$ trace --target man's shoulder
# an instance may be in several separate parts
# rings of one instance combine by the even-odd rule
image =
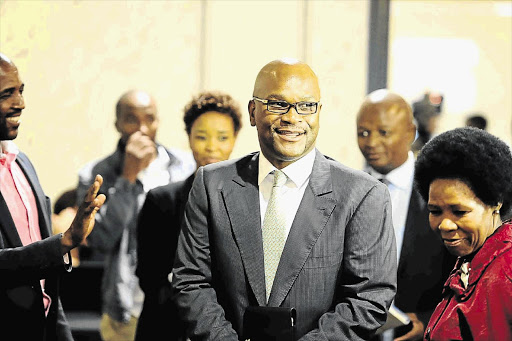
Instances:
[[[18,162],[25,170],[26,171],[31,171],[35,174],[37,174],[37,173],[34,166],[27,155],[21,151],[19,151],[16,157],[18,161]],[[26,168],[28,167],[31,169],[30,170]]]
[[[31,162],[29,158],[25,153],[20,150],[19,151],[16,157],[16,158],[27,162],[31,164]]]
[[[259,152],[254,152],[241,157],[218,162],[201,167],[198,173],[202,177],[204,177],[205,181],[211,185],[216,186],[228,179],[238,179],[243,182],[253,182],[255,178],[257,181],[258,163],[258,158]]]
[[[222,172],[228,172],[231,170],[235,170],[241,167],[247,166],[252,163],[256,162],[257,166],[257,158],[260,152],[254,152],[237,158],[231,159],[210,164],[203,167],[205,172],[215,172],[213,173]]]
[[[329,166],[333,180],[333,181],[347,183],[347,181],[353,181],[360,184],[365,184],[369,186],[373,186],[380,182],[374,178],[364,171],[349,167],[334,159],[328,156],[318,152],[317,158],[320,162],[324,163]]]

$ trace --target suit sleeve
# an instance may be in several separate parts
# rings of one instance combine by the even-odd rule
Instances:
[[[385,323],[388,309],[394,297],[396,290],[397,259],[396,252],[396,244],[392,222],[390,201],[389,194],[384,186],[378,185],[370,190],[357,207],[345,228],[344,252],[342,265],[339,271],[339,300],[333,310],[323,314],[318,321],[318,328],[303,336],[300,341],[312,340],[368,340],[379,327]]]
[[[35,280],[49,277],[58,273],[64,273],[65,268],[61,247],[61,235],[59,234],[30,244],[25,246],[12,248],[0,248],[0,275],[2,279],[3,285],[11,285],[15,286]],[[0,245],[4,244],[0,234]]]
[[[217,300],[216,292],[212,286],[212,279],[208,223],[208,217],[209,211],[207,193],[204,182],[203,168],[199,168],[186,206],[184,220],[179,238],[175,263],[174,262],[172,285],[175,292],[174,298],[181,315],[188,326],[189,337],[193,339],[208,340],[238,340],[238,337],[231,324],[225,317],[225,312]]]

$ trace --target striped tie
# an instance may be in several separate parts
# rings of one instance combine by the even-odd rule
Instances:
[[[285,231],[286,227],[286,218],[281,207],[281,190],[287,179],[286,175],[281,170],[275,170],[272,190],[267,209],[265,213],[262,230],[264,257],[265,278],[266,288],[266,297],[268,302],[274,279],[286,239]]]

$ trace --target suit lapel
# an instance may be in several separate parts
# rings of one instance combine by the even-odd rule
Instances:
[[[259,305],[265,305],[265,281],[261,227],[259,203],[259,192],[257,183],[258,171],[258,154],[255,154],[249,162],[247,166],[240,167],[237,176],[233,177],[232,181],[226,183],[222,190],[222,195],[231,224],[235,240],[238,246],[249,284],[253,291]]]
[[[312,173],[307,187],[291,227],[279,264],[274,281],[273,288],[268,304],[270,306],[280,306],[288,293],[303,267],[312,249],[327,223],[336,205],[330,194],[332,191],[332,184],[329,164],[325,157],[317,151]]]

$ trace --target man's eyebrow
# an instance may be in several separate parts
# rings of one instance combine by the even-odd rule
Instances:
[[[277,94],[271,94],[266,98],[269,100],[273,100],[286,101],[281,95]],[[312,96],[305,96],[298,102],[317,102],[315,98]]]
[[[15,88],[16,87],[11,87],[0,91],[1,94],[7,93],[11,93],[14,92]]]
[[[281,95],[276,94],[272,94],[268,96],[267,99],[278,100],[280,100],[285,101]]]

